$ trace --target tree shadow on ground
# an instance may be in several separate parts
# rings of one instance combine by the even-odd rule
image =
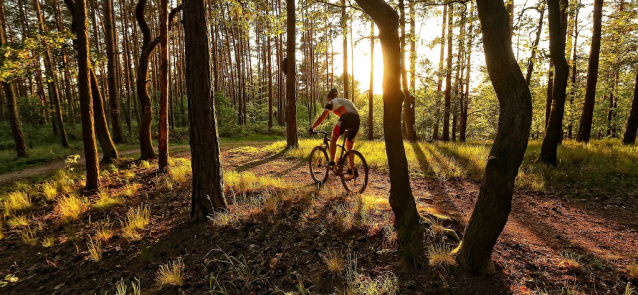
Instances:
[[[258,166],[263,165],[276,160],[282,157],[286,154],[287,150],[282,150],[277,153],[270,156],[264,159],[262,159],[245,163],[235,168],[236,172],[243,172],[254,168]]]

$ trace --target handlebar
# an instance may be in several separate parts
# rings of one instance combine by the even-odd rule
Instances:
[[[331,133],[332,132],[324,131],[314,131],[308,134],[312,135],[321,134],[326,135],[330,135]]]

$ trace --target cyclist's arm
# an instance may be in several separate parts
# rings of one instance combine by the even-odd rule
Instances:
[[[330,111],[326,110],[323,111],[323,112],[317,119],[312,126],[312,130],[313,129],[320,125],[328,115]]]

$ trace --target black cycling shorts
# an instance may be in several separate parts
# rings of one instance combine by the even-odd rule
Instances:
[[[354,142],[356,136],[359,130],[360,124],[360,117],[355,114],[343,114],[340,118],[334,128],[333,132],[336,136],[340,136],[345,133],[345,130],[348,129],[350,130],[348,134],[348,139],[350,142]]]

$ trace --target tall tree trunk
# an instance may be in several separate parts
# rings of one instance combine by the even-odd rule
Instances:
[[[287,96],[286,119],[286,126],[287,148],[294,148],[298,147],[297,125],[296,108],[296,48],[296,33],[295,0],[287,0],[287,69],[286,88]],[[344,68],[347,63],[347,58],[344,63]],[[347,89],[347,83],[344,83],[344,84]],[[346,40],[343,44],[347,44]]]
[[[82,132],[83,142],[86,164],[86,189],[97,189],[99,186],[99,168],[98,155],[95,137],[93,106],[91,94],[91,88],[89,58],[88,29],[86,25],[87,21],[86,0],[69,0],[65,0],[65,3],[71,12],[73,16],[72,28],[76,35],[74,42],[77,51],[78,67],[78,85],[80,97],[80,105],[82,124]]]
[[[553,69],[553,62],[550,60],[548,72],[548,79],[546,96],[545,117],[545,132],[546,132],[549,124],[549,120],[551,112],[553,99],[554,74]]]
[[[151,40],[151,34],[150,29],[144,18],[144,11],[147,0],[140,0],[137,4],[135,13],[138,24],[143,35],[143,38],[136,78],[137,93],[141,108],[142,114],[139,126],[139,133],[140,149],[141,155],[140,159],[156,159],[157,155],[154,150],[152,142],[151,130],[152,120],[152,106],[147,87],[148,79],[148,75],[149,57],[153,50],[159,43],[159,39]]]
[[[108,95],[111,118],[111,126],[113,130],[113,139],[116,143],[120,143],[124,142],[122,126],[120,115],[120,106],[119,87],[117,79],[117,59],[119,55],[117,48],[117,44],[115,40],[117,34],[116,30],[115,21],[113,17],[113,0],[102,0],[103,8],[103,17],[105,44],[107,56],[107,71]]]
[[[159,153],[158,168],[159,172],[163,173],[168,171],[168,118],[168,55],[169,51],[168,36],[168,0],[161,0],[160,3],[160,56],[160,76],[159,80],[160,88],[160,102],[159,135]],[[208,47],[206,47],[207,53],[208,55]]]
[[[493,274],[495,270],[491,255],[494,246],[507,221],[510,211],[515,179],[526,149],[532,120],[532,105],[531,96],[525,80],[513,53],[507,12],[501,0],[476,0],[483,33],[483,43],[488,71],[500,105],[500,113],[497,133],[487,163],[477,202],[465,232],[465,237],[458,250],[457,258],[461,266],[474,274]]]
[[[566,21],[563,21],[566,7],[563,3],[566,0],[548,0],[548,9],[550,40],[550,52],[552,61],[555,65],[556,75],[554,82],[552,98],[552,108],[545,136],[541,148],[540,161],[552,165],[556,165],[557,161],[557,148],[562,136],[562,125],[564,112],[567,82],[568,82],[569,68],[565,56],[565,43]]]
[[[405,98],[403,106],[403,112],[404,132],[408,140],[412,141],[416,140],[414,128],[414,123],[410,117],[410,110],[414,108],[411,97],[408,81],[408,68],[405,60],[406,48],[406,30],[405,9],[404,0],[399,0],[400,24],[400,30],[401,66],[401,78],[403,90]]]
[[[422,233],[419,222],[419,216],[411,189],[407,160],[401,134],[401,114],[404,95],[401,89],[401,82],[400,77],[401,73],[400,40],[398,31],[399,17],[395,10],[383,0],[356,0],[362,9],[371,16],[379,29],[379,36],[383,50],[384,62],[384,132],[391,184],[389,202],[396,217],[395,222],[398,234],[399,249],[405,258],[412,259],[422,252]]]
[[[2,81],[1,84],[4,91],[4,96],[7,112],[7,116],[9,120],[18,158],[24,158],[28,157],[28,153],[21,125],[17,102],[13,84],[6,81]],[[3,0],[0,0],[0,23],[1,21],[0,30],[0,46],[4,46],[7,42],[6,23],[5,12]]]
[[[623,139],[623,144],[634,144],[636,140],[636,137],[638,129],[638,68],[636,74],[634,90],[633,95],[633,100],[631,108],[630,115],[628,119],[627,126]]]
[[[44,53],[45,68],[49,95],[50,100],[54,107],[55,115],[52,123],[56,125],[60,136],[61,142],[63,147],[68,148],[69,146],[67,135],[64,127],[58,85],[59,85],[57,76],[53,70],[53,62],[49,50],[45,50]],[[35,0],[35,4],[38,17],[39,28],[42,32],[46,32],[46,28],[44,22],[44,18],[41,11],[39,0]]]
[[[118,158],[118,153],[110,134],[108,126],[108,123],[104,108],[103,99],[98,84],[97,78],[93,69],[91,69],[90,72],[92,101],[94,117],[95,132],[103,152],[103,157],[101,162],[106,163]]]
[[[346,3],[345,0],[341,0],[342,9],[341,22],[342,29],[343,33],[343,73],[343,94],[345,99],[349,99],[348,80],[348,48],[347,27],[346,6],[345,8]],[[293,1],[295,0],[288,0]]]
[[[449,4],[448,19],[448,34],[447,38],[448,44],[448,54],[447,58],[446,79],[445,102],[444,116],[443,129],[443,135],[442,140],[446,142],[450,140],[449,134],[450,130],[449,129],[451,98],[451,91],[452,87],[451,83],[452,65],[452,57],[453,59],[452,50],[453,18],[454,11],[454,7],[452,3]]]
[[[590,139],[594,108],[598,74],[599,58],[601,39],[602,10],[603,4],[603,0],[595,0],[594,3],[592,37],[587,79],[586,86],[586,93],[577,136],[576,140],[580,142],[588,142]]]
[[[189,106],[188,110],[189,116],[193,179],[191,221],[196,222],[206,221],[206,215],[214,213],[214,209],[223,209],[227,207],[223,189],[223,170],[220,158],[220,153],[214,97],[211,96],[210,54],[208,44],[207,20],[206,20],[204,0],[190,0],[184,2],[184,19],[186,72],[187,94]]]
[[[435,122],[432,140],[439,140],[439,133],[440,111],[440,106],[442,94],[442,84],[445,50],[445,42],[444,44],[446,27],[447,15],[447,9],[448,5],[444,5],[443,8],[442,26],[440,44],[440,55],[438,75],[437,90],[436,106],[435,117]]]
[[[469,91],[470,82],[471,66],[471,57],[473,48],[474,18],[474,2],[472,2],[470,12],[470,23],[468,33],[468,37],[467,58],[467,67],[465,85],[465,98],[464,102],[461,106],[460,128],[460,135],[459,137],[461,142],[466,142],[466,136],[468,113],[468,107],[470,102]]]
[[[371,28],[370,41],[371,45],[370,52],[371,57],[370,68],[371,66],[370,73],[369,100],[368,121],[368,139],[373,141],[374,137],[374,95],[374,64],[374,47],[375,49],[374,42],[374,30],[375,26],[374,21],[371,21]]]
[[[528,61],[528,65],[527,69],[526,80],[527,85],[530,85],[531,77],[533,73],[534,64],[536,53],[538,50],[538,45],[540,41],[540,37],[542,32],[542,26],[544,21],[545,5],[544,0],[540,8],[540,15],[536,33],[536,37],[532,45],[532,50],[531,55]]]

